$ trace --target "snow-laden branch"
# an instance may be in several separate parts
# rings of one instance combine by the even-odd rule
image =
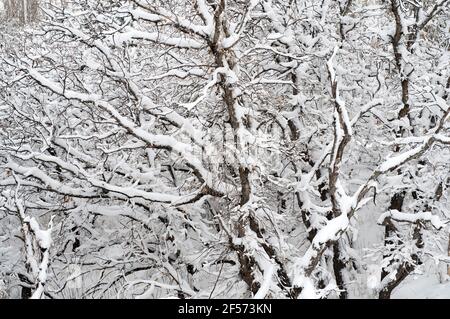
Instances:
[[[348,114],[345,102],[340,95],[336,72],[333,63],[336,55],[340,47],[336,46],[331,57],[330,58],[327,63],[327,67],[330,77],[331,84],[332,90],[332,96],[335,102],[336,110],[339,116],[338,118],[339,130],[343,130],[345,136],[352,136],[352,126]],[[377,101],[373,101],[374,105],[378,104]],[[369,107],[373,107],[370,104]]]
[[[30,299],[39,299],[43,298],[45,285],[47,281],[48,275],[48,269],[50,261],[50,248],[52,243],[52,239],[51,234],[53,226],[53,216],[51,219],[47,230],[42,230],[39,225],[35,218],[27,216],[24,221],[27,225],[28,223],[30,231],[34,234],[34,237],[39,247],[41,256],[41,261],[39,265],[39,271],[37,275],[37,286]]]
[[[340,170],[340,166],[344,156],[344,152],[346,147],[350,141],[352,136],[352,124],[350,121],[345,102],[341,97],[339,93],[339,86],[335,69],[333,63],[333,61],[340,47],[336,46],[331,57],[327,62],[327,66],[330,78],[331,86],[331,94],[334,101],[335,108],[334,113],[334,138],[332,151],[330,160],[329,179],[329,186],[334,215],[336,216],[342,213],[347,214],[344,207],[346,195],[344,189],[340,184],[339,180]]]
[[[26,257],[26,263],[29,268],[30,274],[35,281],[34,283],[36,288],[31,297],[31,299],[41,299],[44,294],[45,285],[47,281],[48,274],[48,269],[50,262],[50,248],[52,244],[52,239],[51,234],[53,226],[53,215],[51,218],[47,230],[42,230],[39,224],[34,217],[26,216],[25,209],[18,195],[18,191],[21,186],[16,177],[17,184],[14,196],[14,202],[20,219],[22,224],[22,231],[24,238]]]
[[[191,146],[187,144],[180,142],[171,136],[165,135],[158,135],[152,134],[137,126],[127,118],[119,113],[116,108],[106,101],[102,100],[100,96],[91,94],[87,94],[70,90],[66,90],[57,83],[50,80],[43,76],[35,69],[29,68],[25,70],[34,80],[55,93],[68,99],[91,103],[101,108],[112,116],[118,124],[128,131],[128,132],[144,142],[150,147],[165,149],[181,156],[200,178],[202,183],[206,183],[210,190],[215,190],[218,186],[219,190],[213,192],[216,194],[223,194],[223,189],[222,185],[214,186],[214,177],[208,170],[204,168],[200,160],[193,155],[190,150]]]
[[[309,277],[317,265],[321,257],[329,245],[338,240],[345,232],[348,227],[350,219],[361,206],[367,193],[374,187],[376,187],[376,180],[382,175],[392,171],[398,168],[404,164],[420,156],[430,149],[435,142],[447,143],[447,137],[438,134],[422,138],[422,143],[418,146],[384,161],[372,174],[369,178],[366,183],[362,184],[352,197],[347,195],[340,184],[338,177],[339,167],[340,160],[343,155],[343,150],[345,146],[345,136],[349,139],[351,135],[351,122],[345,119],[349,117],[343,114],[336,114],[335,122],[337,122],[335,130],[335,138],[332,151],[330,181],[330,193],[332,200],[334,210],[339,209],[338,216],[328,221],[325,226],[318,231],[311,244],[304,256],[296,260],[294,270],[294,285],[304,288],[308,283]],[[331,62],[336,52],[336,48],[330,61],[329,59],[328,65],[332,86],[337,86],[336,76]],[[442,117],[434,132],[439,132],[443,127],[450,115],[450,108],[448,108]],[[424,214],[421,217],[432,222],[434,227],[442,227],[441,223],[431,216]],[[340,108],[343,113],[342,102],[336,100],[336,108]],[[411,216],[395,216],[406,219]]]
[[[429,12],[423,13],[421,21],[418,24],[418,29],[421,30],[433,19],[433,17],[440,13],[445,7],[449,2],[449,0],[438,0],[434,5]]]
[[[90,36],[75,28],[66,26],[60,23],[52,22],[51,27],[56,30],[61,31],[70,36],[74,37],[79,40],[87,46],[96,48],[106,59],[114,73],[109,75],[115,78],[119,78],[121,81],[125,81],[128,88],[131,92],[139,101],[144,110],[160,118],[166,119],[171,123],[182,130],[197,144],[201,146],[203,145],[203,134],[200,130],[196,129],[190,119],[185,118],[173,109],[163,106],[155,104],[148,96],[144,95],[138,85],[131,78],[127,71],[122,68],[120,64],[116,60],[116,56],[111,52],[110,48],[101,41],[97,39],[91,41]],[[202,70],[194,70],[181,74],[175,70],[163,76],[176,75],[183,77],[191,74],[197,76],[204,74],[198,72]],[[103,67],[97,71],[103,72]],[[155,77],[154,79],[159,79],[159,77]]]
[[[175,15],[165,9],[161,6],[156,7],[148,2],[145,3],[138,0],[133,0],[133,2],[137,4],[139,8],[135,9],[129,11],[133,18],[137,20],[141,19],[146,21],[155,23],[158,22],[164,22],[185,33],[192,33],[204,37],[210,37],[212,32],[213,25],[212,24],[212,19],[208,13],[206,5],[203,1],[197,1],[197,4],[200,11],[205,18],[206,25],[198,25],[179,15]]]
[[[194,193],[182,196],[140,190],[133,186],[128,187],[115,185],[96,179],[81,168],[78,167],[73,164],[65,162],[61,158],[38,153],[33,153],[26,155],[14,155],[22,160],[27,160],[32,159],[42,161],[40,162],[54,163],[65,170],[72,173],[75,177],[79,178],[82,183],[84,181],[95,187],[88,187],[84,186],[78,187],[71,187],[50,177],[43,171],[36,167],[28,167],[20,165],[11,160],[4,166],[25,177],[32,177],[39,180],[44,184],[42,188],[50,190],[64,195],[76,197],[91,198],[108,197],[122,199],[134,199],[138,201],[141,199],[152,202],[167,203],[173,205],[183,205],[199,199],[205,195],[209,194],[209,191],[203,187]]]
[[[183,103],[180,105],[184,107],[188,110],[190,110],[194,108],[208,96],[208,92],[213,86],[217,84],[218,80],[218,75],[222,72],[225,76],[227,73],[227,69],[223,67],[222,67],[215,69],[215,70],[212,75],[212,78],[203,88],[200,95],[195,101],[187,103]]]
[[[271,262],[267,262],[264,267],[263,272],[264,278],[260,288],[253,298],[256,299],[264,299],[268,293],[270,288],[272,285],[273,281],[272,277],[273,277],[275,271],[275,267],[273,263]]]
[[[128,26],[122,33],[118,33],[114,35],[114,41],[119,45],[126,42],[130,42],[132,40],[144,40],[149,41],[163,45],[181,48],[186,49],[199,49],[205,46],[204,44],[195,40],[186,38],[176,37],[171,36],[164,34],[160,32],[151,32],[141,31],[134,29]]]
[[[391,219],[400,222],[414,223],[421,222],[429,222],[435,229],[439,230],[445,227],[445,225],[438,216],[434,215],[430,212],[406,213],[401,212],[397,210],[390,210],[383,213],[378,219],[377,223],[381,225],[385,223],[386,219]]]
[[[239,24],[239,30],[235,33],[230,34],[225,38],[222,40],[221,47],[224,49],[228,49],[234,46],[240,39],[244,33],[246,29],[245,27],[249,20],[251,16],[251,14],[254,8],[258,5],[261,0],[250,0],[245,10],[246,10],[243,16],[242,20]]]

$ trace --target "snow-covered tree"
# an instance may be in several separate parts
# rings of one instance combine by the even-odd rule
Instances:
[[[342,0],[306,1],[256,0],[125,0],[105,1],[77,0],[69,2],[41,1],[39,24],[3,37],[0,58],[0,239],[6,248],[0,248],[0,274],[10,297],[93,298],[111,297],[142,298],[176,297],[181,298],[314,298],[391,297],[392,292],[412,273],[438,271],[431,265],[448,263],[450,134],[449,1],[362,1]],[[20,284],[21,293],[9,287]]]

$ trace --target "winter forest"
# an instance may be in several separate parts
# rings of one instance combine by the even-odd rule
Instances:
[[[337,299],[450,298],[450,0],[0,0],[0,299],[134,298],[229,299],[254,298],[280,299],[325,298]]]

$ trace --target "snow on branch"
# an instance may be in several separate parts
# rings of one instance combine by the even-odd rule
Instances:
[[[205,18],[207,16],[207,25],[198,25],[179,15],[174,15],[161,6],[157,7],[148,3],[149,2],[144,3],[137,0],[132,1],[137,4],[139,8],[129,11],[133,18],[137,20],[141,19],[147,21],[155,23],[156,22],[165,22],[183,32],[196,34],[202,37],[210,37],[212,32],[212,20],[209,16],[208,12],[203,1],[197,1],[198,7]]]
[[[53,215],[51,218],[47,230],[42,230],[36,219],[25,214],[25,209],[21,201],[18,196],[18,191],[21,185],[16,178],[18,183],[15,190],[14,201],[20,219],[22,223],[22,232],[24,236],[26,256],[26,262],[30,269],[32,278],[35,280],[34,284],[36,288],[31,297],[31,299],[41,299],[44,294],[45,285],[47,281],[48,274],[48,269],[50,262],[50,248],[52,244],[52,239],[51,234],[53,226]]]
[[[48,269],[50,261],[50,249],[52,242],[51,232],[53,227],[53,216],[51,219],[47,230],[42,230],[39,225],[35,218],[31,218],[27,216],[24,220],[24,223],[28,224],[31,232],[33,233],[36,241],[40,249],[41,259],[39,266],[39,272],[37,278],[37,286],[36,290],[32,293],[31,299],[41,299],[44,294],[44,290],[48,275]]]
[[[378,219],[377,223],[381,225],[385,223],[386,219],[391,219],[400,222],[414,223],[421,222],[429,222],[435,229],[439,230],[445,227],[445,225],[438,216],[434,215],[430,212],[406,213],[401,212],[397,210],[390,210],[383,213]]]
[[[205,85],[201,91],[202,92],[198,98],[195,101],[181,104],[184,107],[188,110],[190,110],[194,108],[195,107],[207,97],[208,93],[208,92],[213,86],[217,84],[218,80],[218,74],[222,73],[226,75],[227,73],[227,69],[223,67],[220,67],[215,70],[212,75],[212,79]]]
[[[348,114],[346,107],[345,102],[341,97],[339,93],[339,88],[336,74],[335,69],[333,65],[333,61],[340,47],[336,46],[331,57],[330,58],[327,63],[328,72],[329,72],[332,90],[332,96],[335,102],[336,110],[339,116],[338,117],[339,130],[343,129],[345,136],[352,136],[352,126]],[[374,105],[379,104],[376,100]]]
[[[429,12],[424,13],[423,16],[422,20],[420,21],[418,25],[418,29],[421,30],[432,20],[432,18],[441,12],[449,2],[449,0],[437,0],[436,2]]]
[[[219,185],[215,187],[213,175],[202,165],[201,161],[192,154],[190,150],[192,146],[178,141],[173,136],[165,135],[155,135],[148,132],[142,128],[137,126],[127,118],[119,113],[116,108],[106,101],[102,100],[100,96],[96,95],[92,95],[64,89],[58,84],[50,80],[43,76],[37,71],[31,68],[26,68],[27,72],[34,80],[55,93],[68,99],[77,100],[84,102],[88,102],[100,107],[112,116],[117,122],[121,126],[127,130],[131,134],[135,136],[144,142],[150,147],[165,149],[175,153],[182,157],[198,176],[203,184],[205,182],[209,189],[213,190],[217,187],[220,188],[212,193],[222,194],[223,187]]]
[[[130,42],[132,40],[144,40],[153,42],[168,46],[170,46],[187,49],[199,49],[205,46],[204,44],[195,40],[186,38],[174,37],[158,32],[152,32],[140,31],[129,27],[122,33],[118,33],[114,35],[114,41],[119,45],[126,42]]]
[[[143,108],[148,112],[157,116],[165,118],[177,127],[181,129],[199,145],[203,145],[202,136],[202,132],[195,128],[191,121],[182,116],[173,109],[163,106],[156,105],[148,96],[144,95],[139,87],[129,76],[125,70],[121,67],[108,47],[98,39],[91,41],[89,36],[78,29],[69,27],[55,22],[52,22],[51,26],[56,30],[62,31],[65,33],[78,39],[83,43],[98,50],[105,57],[114,73],[114,77],[120,77],[122,81],[125,81],[132,94],[140,101]],[[173,70],[165,74],[147,79],[150,80],[157,80],[167,76],[174,76],[182,78],[192,75],[197,76],[203,76],[205,72],[197,68],[187,72],[183,72],[178,70]]]

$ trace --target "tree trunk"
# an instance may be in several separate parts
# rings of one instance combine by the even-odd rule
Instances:
[[[348,298],[348,294],[343,275],[343,271],[345,268],[345,264],[342,260],[341,258],[339,241],[336,241],[333,245],[333,268],[337,286],[341,291],[339,297],[341,299],[346,299]]]

